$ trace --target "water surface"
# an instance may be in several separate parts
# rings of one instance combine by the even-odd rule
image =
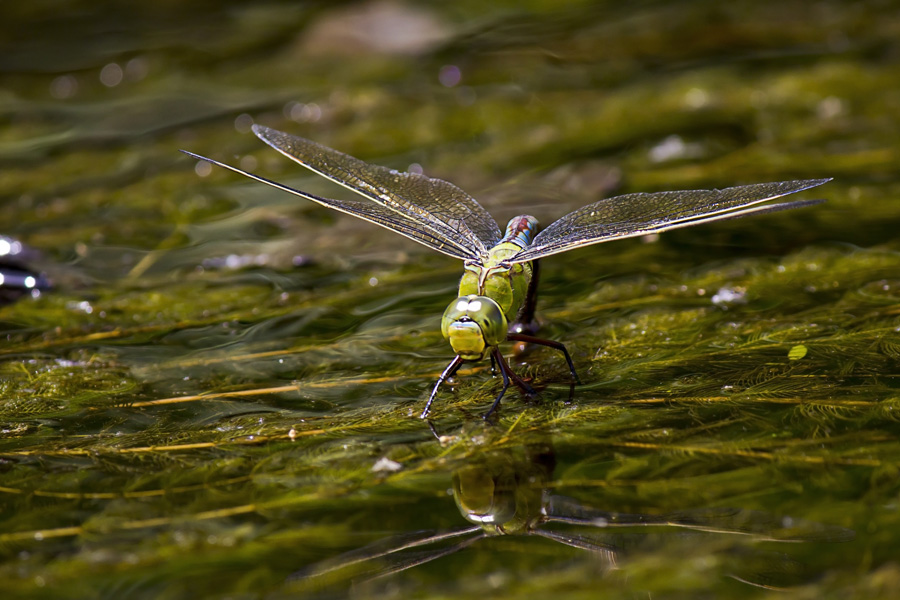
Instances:
[[[898,10],[891,2],[560,3],[212,3],[106,8],[75,2],[4,6],[0,94],[0,231],[28,249],[15,262],[54,286],[0,306],[0,567],[6,592],[17,598],[472,597],[539,597],[755,596],[786,587],[800,597],[892,597],[900,586],[898,510],[900,306],[900,118]],[[382,230],[187,159],[177,149],[187,148],[319,195],[344,194],[270,150],[248,132],[254,121],[301,135],[374,163],[448,179],[477,197],[502,222],[525,211],[545,223],[603,196],[628,193],[834,176],[835,181],[804,197],[828,197],[825,205],[594,246],[542,262],[541,334],[566,343],[585,384],[570,391],[567,367],[555,351],[539,348],[513,363],[542,393],[534,400],[510,390],[492,426],[478,419],[500,388],[486,364],[463,370],[435,403],[432,427],[417,418],[432,384],[452,356],[439,331],[440,315],[453,295],[462,265]],[[703,517],[755,535],[660,528],[570,528],[608,550],[588,551],[535,535],[489,537],[443,557],[425,546],[354,564],[427,531],[454,531],[468,526],[452,494],[461,476],[533,505],[554,496],[572,511]],[[422,564],[373,581],[364,578],[418,562]]]

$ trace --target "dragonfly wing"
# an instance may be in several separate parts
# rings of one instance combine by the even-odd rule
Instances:
[[[854,539],[854,532],[846,528],[797,519],[781,517],[763,512],[730,508],[706,508],[689,510],[661,515],[635,514],[600,511],[592,512],[581,510],[576,514],[555,514],[548,517],[547,522],[600,528],[608,531],[614,529],[660,528],[665,527],[705,532],[746,536],[756,541],[789,542],[845,542]]]
[[[203,160],[279,189],[328,207],[357,217],[376,224],[396,232],[437,251],[462,260],[473,258],[472,251],[469,247],[458,244],[424,226],[422,222],[411,219],[382,205],[358,201],[345,201],[323,198],[298,190],[215,160],[182,150],[186,154],[200,160]]]
[[[371,579],[398,572],[458,551],[485,536],[480,527],[476,526],[449,532],[437,533],[425,531],[421,532],[412,532],[383,539],[359,549],[352,550],[332,559],[309,565],[293,573],[288,577],[288,581],[296,581],[322,578],[333,574],[342,573],[342,577],[334,577],[338,581],[346,582],[348,576]],[[445,542],[453,539],[453,544],[417,550],[424,547]]]
[[[600,553],[611,566],[615,566],[617,549],[614,545],[604,541],[586,536],[569,532],[560,532],[551,530],[535,529],[532,533],[536,535],[550,539],[569,546],[581,549]]]
[[[451,183],[419,174],[402,172],[371,164],[308,140],[259,125],[253,125],[253,131],[262,140],[286,156],[315,172],[405,217],[420,224],[446,243],[471,249],[471,259],[485,253],[501,239],[501,231],[495,220],[475,199]]]
[[[763,205],[767,201],[824,184],[831,179],[815,179],[756,184],[715,190],[670,191],[650,193],[636,193],[600,200],[563,216],[538,234],[531,245],[508,261],[512,263],[523,263],[579,247],[611,240],[657,233],[672,229],[759,213],[805,206],[818,201],[803,201]]]

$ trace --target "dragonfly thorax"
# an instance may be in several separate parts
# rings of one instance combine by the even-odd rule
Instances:
[[[524,301],[532,276],[532,267],[530,262],[511,264],[508,261],[518,254],[530,244],[538,221],[532,216],[522,215],[513,218],[507,225],[506,235],[481,258],[465,261],[465,272],[460,282],[459,297],[473,295],[485,296],[495,301],[509,322],[514,320],[519,309]]]
[[[459,298],[474,295],[487,297],[497,304],[508,321],[514,320],[517,313],[524,300],[532,275],[532,269],[530,264],[517,264],[510,266],[489,263],[485,265],[466,264],[464,273],[460,281]]]
[[[442,333],[459,357],[468,360],[478,360],[484,357],[485,352],[506,339],[508,327],[508,322],[499,305],[489,297],[474,295],[456,298],[445,311],[442,320]]]

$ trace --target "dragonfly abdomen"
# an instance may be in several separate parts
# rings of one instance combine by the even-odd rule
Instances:
[[[535,217],[528,215],[520,215],[513,218],[508,222],[504,236],[498,245],[506,242],[510,242],[517,245],[522,249],[527,248],[532,242],[537,231],[538,221]]]

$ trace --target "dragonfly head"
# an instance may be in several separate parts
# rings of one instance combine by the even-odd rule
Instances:
[[[499,305],[490,298],[473,294],[455,299],[446,309],[442,318],[442,333],[459,356],[467,360],[480,360],[489,348],[495,347],[507,338],[508,322]]]

